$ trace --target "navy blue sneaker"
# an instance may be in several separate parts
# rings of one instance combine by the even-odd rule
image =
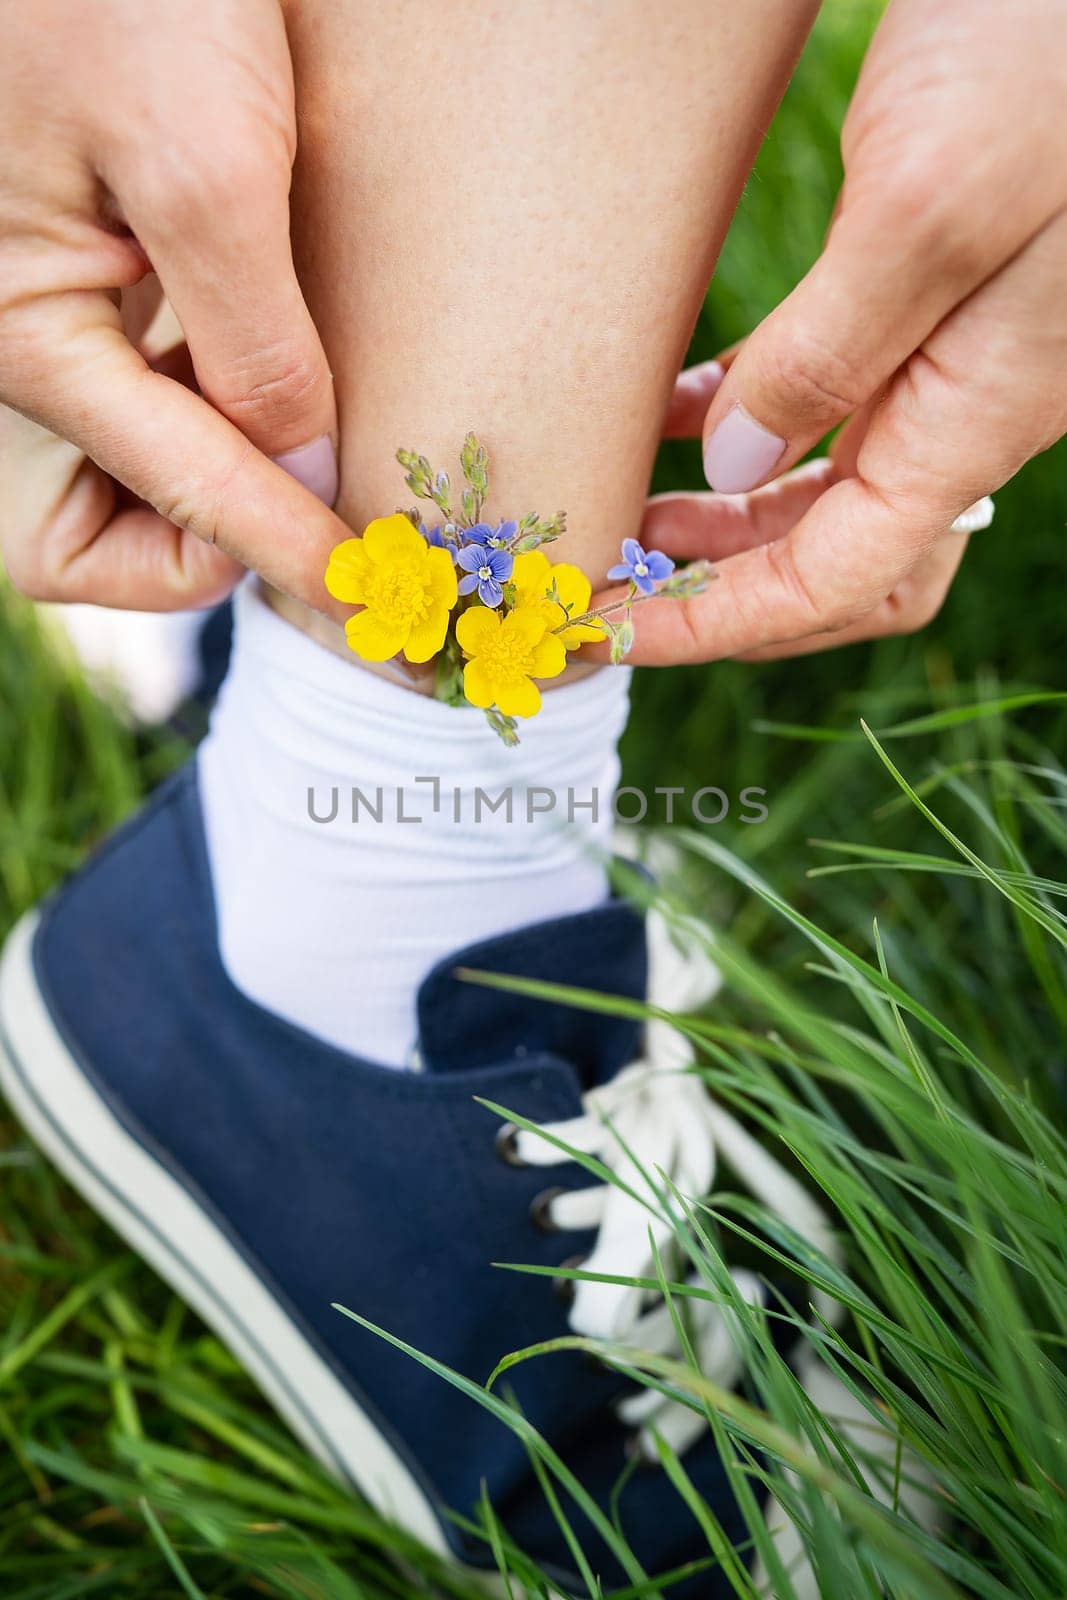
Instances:
[[[671,1319],[626,1288],[583,1281],[569,1305],[552,1273],[578,1258],[603,1271],[647,1272],[649,1216],[531,1131],[502,1125],[479,1096],[610,1160],[605,1114],[644,1158],[676,1170],[684,1193],[706,1192],[716,1142],[738,1164],[759,1167],[753,1189],[773,1193],[793,1220],[814,1209],[802,1190],[686,1077],[663,1074],[650,1095],[648,1057],[684,1066],[686,1046],[670,1028],[582,1011],[459,981],[455,968],[477,968],[643,999],[649,966],[644,918],[622,900],[467,948],[429,973],[418,996],[421,1071],[396,1071],[341,1053],[255,1005],[231,984],[220,961],[194,762],[168,783],[55,897],[11,933],[0,970],[0,1079],[15,1112],[70,1181],[226,1341],[309,1450],[429,1546],[475,1567],[493,1565],[485,1542],[458,1530],[448,1508],[469,1517],[485,1486],[507,1532],[565,1589],[577,1584],[573,1560],[518,1437],[472,1399],[334,1308],[336,1301],[456,1371],[483,1383],[502,1354],[582,1328],[668,1348]],[[736,1543],[748,1538],[720,1459],[701,1419],[572,1352],[518,1365],[509,1375],[523,1413],[618,1525],[642,1568],[655,1575],[700,1562],[700,1573],[666,1592],[710,1597],[728,1593],[700,1527],[663,1470],[634,1470],[649,1420],[686,1452],[686,1472]],[[606,1587],[631,1580],[596,1527],[570,1507],[588,1562]],[[721,1315],[697,1331],[707,1370],[741,1380]],[[546,1276],[499,1270],[498,1262],[534,1263]],[[742,1293],[762,1291],[738,1273]]]

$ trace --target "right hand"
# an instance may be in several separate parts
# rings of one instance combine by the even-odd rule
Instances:
[[[350,532],[327,507],[336,496],[336,411],[330,370],[295,275],[289,240],[289,190],[296,137],[292,68],[279,0],[172,0],[158,8],[133,0],[38,0],[30,7],[8,0],[0,9],[5,43],[0,67],[0,399],[21,416],[0,409],[0,543],[12,582],[35,598],[163,610],[211,604],[230,590],[246,567],[320,610],[328,603],[322,579],[329,551]],[[139,337],[165,294],[187,341],[150,366],[139,351]]]
[[[671,555],[721,555],[717,581],[692,599],[643,607],[632,664],[666,664],[741,655],[790,655],[923,627],[944,599],[966,543],[955,530],[958,518],[1067,433],[1067,298],[1067,148],[1063,136],[1067,43],[1063,5],[1043,0],[893,0],[879,24],[842,131],[845,184],[820,258],[799,284],[746,339],[713,392],[703,424],[705,477],[722,498],[678,497],[652,514],[664,533],[675,528]],[[811,475],[780,479],[827,431],[850,419],[831,452],[834,474],[805,508]],[[676,403],[694,408],[700,375],[684,379]]]

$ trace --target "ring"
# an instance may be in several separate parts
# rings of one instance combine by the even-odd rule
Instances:
[[[954,520],[949,531],[958,534],[966,535],[989,528],[994,518],[995,510],[993,498],[987,495],[975,503]]]

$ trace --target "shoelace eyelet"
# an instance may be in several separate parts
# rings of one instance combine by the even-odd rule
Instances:
[[[539,1230],[546,1233],[553,1233],[561,1231],[551,1215],[551,1206],[557,1198],[568,1192],[564,1187],[555,1186],[539,1192],[531,1202],[529,1210],[530,1219]]]
[[[505,1164],[516,1167],[525,1167],[529,1164],[523,1160],[518,1152],[518,1142],[519,1128],[514,1123],[503,1123],[497,1131],[495,1138],[495,1149],[498,1156]]]

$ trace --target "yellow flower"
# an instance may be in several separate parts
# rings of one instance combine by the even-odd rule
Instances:
[[[325,577],[326,588],[335,599],[365,608],[346,622],[346,640],[353,651],[368,661],[385,661],[402,651],[410,662],[428,662],[444,645],[450,612],[457,602],[457,578],[450,552],[428,545],[406,516],[398,514],[370,522],[361,539],[348,539],[333,549]]]
[[[495,705],[502,714],[526,718],[539,712],[542,694],[532,679],[557,677],[566,666],[566,651],[559,637],[550,632],[551,621],[540,604],[523,604],[504,615],[500,609],[476,605],[458,616],[455,635],[468,660],[464,670],[464,692],[469,702],[485,710]]]
[[[519,554],[515,559],[511,580],[516,586],[516,605],[540,605],[548,608],[545,617],[551,617],[550,628],[555,629],[569,616],[580,616],[588,610],[591,597],[591,583],[578,567],[567,563],[552,564],[539,549]],[[567,650],[576,650],[582,643],[605,639],[605,630],[599,622],[578,624],[564,628],[558,635]],[[554,581],[560,605],[546,598]]]

